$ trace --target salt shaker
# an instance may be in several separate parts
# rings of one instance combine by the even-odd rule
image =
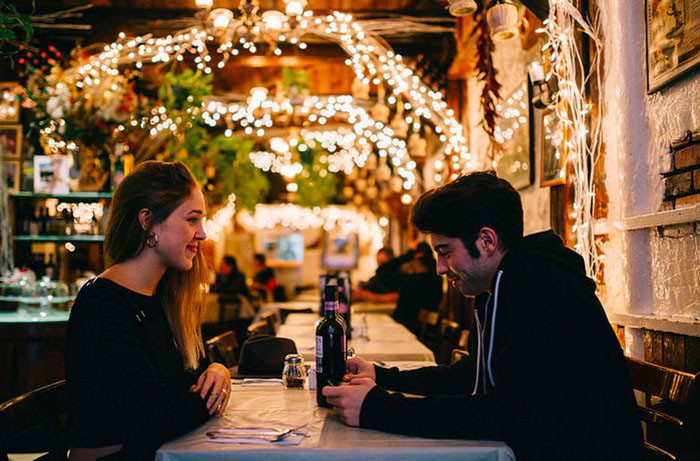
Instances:
[[[303,358],[300,354],[289,354],[285,356],[285,361],[282,379],[286,387],[290,389],[303,389],[306,380],[307,374]]]

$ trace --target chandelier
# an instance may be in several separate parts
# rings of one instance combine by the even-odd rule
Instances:
[[[195,17],[201,21],[206,31],[211,37],[219,42],[219,52],[236,56],[240,51],[239,46],[255,54],[261,44],[266,44],[273,55],[282,55],[279,43],[286,43],[304,49],[308,46],[301,39],[314,13],[309,10],[305,10],[307,0],[285,0],[285,12],[274,10],[269,10],[259,13],[259,0],[241,0],[238,17],[230,10],[226,8],[211,9],[213,0],[196,0],[196,5],[200,9]],[[218,67],[223,67],[226,61],[221,61]]]

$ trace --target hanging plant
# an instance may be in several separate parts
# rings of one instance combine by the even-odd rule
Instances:
[[[11,57],[27,46],[33,36],[33,30],[29,15],[20,14],[14,5],[8,3],[4,0],[0,0],[0,58],[7,58]]]
[[[487,21],[487,9],[482,5],[475,15],[475,20],[477,25],[472,32],[472,37],[476,33],[477,60],[475,67],[477,78],[483,85],[480,98],[484,114],[483,119],[481,123],[484,130],[488,135],[492,145],[496,145],[494,135],[496,124],[497,112],[496,107],[497,103],[500,99],[500,92],[501,86],[496,77],[497,72],[494,67],[493,60],[494,45],[489,33],[489,27]]]

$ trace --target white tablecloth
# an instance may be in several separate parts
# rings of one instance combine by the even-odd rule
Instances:
[[[353,336],[348,345],[353,348],[356,354],[368,360],[374,361],[379,363],[391,361],[419,361],[434,362],[434,353],[423,344],[408,330],[404,326],[397,323],[386,314],[354,314],[352,318],[353,328]],[[307,362],[313,362],[315,358],[315,324],[319,317],[315,314],[297,314],[289,314],[286,323],[277,331],[277,336],[289,338],[295,341],[298,350]],[[366,319],[366,328],[362,328],[363,318]]]
[[[327,410],[316,406],[315,391],[278,388],[242,387],[234,385],[228,408],[222,418],[213,418],[202,426],[188,434],[162,446],[155,456],[157,461],[224,460],[346,460],[351,461],[370,460],[394,460],[398,461],[415,460],[453,460],[506,461],[515,459],[511,450],[504,443],[474,440],[440,440],[401,436],[345,426],[338,418]],[[307,423],[308,436],[297,446],[220,444],[208,442],[206,432],[226,427],[267,427],[280,429],[299,426]]]

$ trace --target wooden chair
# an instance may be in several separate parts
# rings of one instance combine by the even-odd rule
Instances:
[[[281,324],[280,315],[278,311],[273,311],[266,314],[262,315],[261,320],[267,322],[269,329],[272,333],[269,334],[275,335],[280,324]]]
[[[466,329],[463,329],[460,334],[457,346],[452,352],[451,357],[451,365],[462,359],[469,356],[468,347],[468,342],[470,330]]]
[[[690,459],[700,459],[700,398],[698,374],[687,373],[632,358],[626,357],[628,367],[634,389],[644,394],[644,402],[638,405],[641,419],[645,427],[645,448],[647,459],[677,460]]]
[[[239,296],[223,296],[219,295],[218,304],[219,302],[219,323],[224,323],[227,319],[226,311],[232,311],[231,318],[235,320],[239,317],[241,306],[241,301]]]
[[[427,341],[434,340],[437,332],[437,327],[439,320],[439,312],[426,309],[421,309],[419,312],[419,330],[418,339],[425,343]]]
[[[235,334],[233,331],[228,331],[209,340],[206,343],[208,354],[211,361],[221,363],[228,368],[236,366],[238,361],[237,356],[239,344]]]
[[[60,381],[34,390],[0,404],[0,460],[6,460],[8,452],[19,453],[47,453],[39,459],[54,460],[67,460],[67,443],[65,432],[67,413],[65,381]]]
[[[270,326],[268,320],[259,320],[261,321],[254,322],[248,326],[247,331],[247,336],[250,337],[263,334],[268,335],[274,335],[274,330]]]
[[[450,363],[452,355],[452,351],[458,347],[461,334],[462,328],[457,322],[447,319],[443,319],[440,326],[440,339],[437,352],[437,360],[439,364],[445,364]]]

